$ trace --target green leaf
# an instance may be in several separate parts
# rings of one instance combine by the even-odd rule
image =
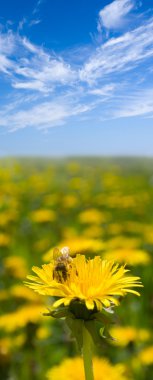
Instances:
[[[107,339],[112,341],[116,341],[116,339],[111,336],[111,334],[109,333],[108,329],[105,328],[105,333],[103,334],[103,332],[102,333],[103,335],[102,335],[104,339]],[[101,332],[100,333],[101,333]]]
[[[88,331],[90,334],[95,345],[101,345],[102,343],[102,337],[100,333],[100,330],[104,329],[104,326],[102,327],[101,323],[95,320],[90,320],[92,321],[85,321],[85,326]]]
[[[83,343],[83,327],[84,321],[80,319],[70,318],[72,317],[67,317],[66,320],[66,322],[71,332],[73,337],[75,337],[76,341],[77,341],[77,345],[80,352],[82,351]]]

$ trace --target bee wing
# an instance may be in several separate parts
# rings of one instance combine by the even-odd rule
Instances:
[[[66,246],[64,247],[59,251],[63,254],[61,255],[68,256],[69,256],[70,252],[70,248]]]
[[[61,255],[60,251],[58,247],[55,247],[53,250],[53,258],[55,261],[58,257],[62,256]]]

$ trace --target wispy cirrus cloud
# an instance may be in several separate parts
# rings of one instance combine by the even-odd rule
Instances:
[[[39,91],[46,92],[52,91],[54,83],[64,85],[67,83],[70,83],[74,80],[76,75],[70,64],[65,62],[62,57],[57,55],[53,53],[49,53],[42,48],[35,45],[30,42],[26,37],[22,37],[17,34],[17,35],[11,33],[9,34],[1,34],[0,39],[1,49],[2,53],[0,57],[0,68],[3,72],[8,73],[9,77],[12,87],[19,89],[29,89]]]
[[[153,117],[153,88],[149,88],[145,89],[145,87],[142,91],[137,91],[130,97],[127,96],[127,99],[122,99],[122,103],[118,104],[116,109],[113,110],[113,115],[111,115],[115,118],[125,118],[129,117],[142,116],[146,117],[148,115],[149,117]]]
[[[26,109],[21,109],[21,103],[24,103],[24,99],[15,102],[12,106],[4,107],[0,112],[0,126],[4,127],[8,127],[9,131],[14,131],[28,127],[36,127],[39,129],[47,129],[51,127],[59,126],[65,124],[67,120],[74,119],[78,115],[85,113],[93,108],[94,104],[87,105],[66,97],[59,97],[54,100],[49,100],[40,102],[40,98],[35,105],[35,101],[29,108],[29,100],[26,105]]]
[[[138,65],[153,55],[153,18],[151,18],[141,26],[131,31],[126,33],[119,37],[111,38],[106,42],[96,49],[80,71],[80,75],[81,79],[91,83],[100,78],[109,74],[114,73],[120,73],[124,71],[131,70]]]
[[[126,20],[126,16],[134,9],[135,5],[135,0],[115,0],[100,10],[99,15],[97,28],[99,32],[104,28],[109,29],[117,29],[123,26],[123,25]]]
[[[41,20],[39,19],[32,19],[29,24],[29,26],[37,25],[41,23]]]
[[[19,29],[17,33],[10,31],[0,34],[0,69],[2,77],[10,88],[10,97],[6,96],[5,100],[6,104],[0,109],[0,126],[14,131],[21,128],[34,127],[45,129],[55,126],[64,124],[71,120],[76,122],[81,115],[89,119],[94,114],[98,122],[102,119],[120,118],[140,115],[147,116],[152,114],[153,110],[151,99],[153,82],[151,75],[153,48],[153,18],[144,19],[140,18],[140,25],[127,32],[116,37],[112,36],[97,45],[80,47],[76,52],[75,46],[68,55],[63,52],[58,54],[35,44],[26,37],[21,35]],[[105,27],[113,28],[116,22],[123,19],[136,6],[134,1],[116,0],[103,9],[101,19]],[[118,15],[114,13],[114,21],[109,18],[115,3],[119,3]]]
[[[32,12],[34,14],[38,13],[40,11],[40,7],[42,4],[43,2],[44,4],[44,0],[40,0],[36,1],[34,8]]]

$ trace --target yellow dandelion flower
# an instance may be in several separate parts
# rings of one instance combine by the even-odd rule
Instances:
[[[30,289],[25,287],[25,286],[16,284],[18,285],[15,285],[10,288],[9,295],[14,296],[12,297],[24,299],[33,302],[39,302],[41,301],[41,297],[40,295],[35,293]],[[7,296],[8,298],[8,293]]]
[[[40,223],[52,222],[53,221],[56,219],[56,215],[54,211],[53,210],[45,209],[38,209],[40,210],[33,211],[31,214],[31,218],[33,222]]]
[[[4,330],[8,332],[14,331],[25,326],[30,322],[35,323],[39,322],[42,318],[42,312],[43,304],[38,304],[32,305],[34,304],[30,304],[21,307],[14,312],[6,314],[0,316],[0,329]]]
[[[48,326],[43,326],[43,325],[41,326],[37,329],[36,336],[39,340],[43,340],[48,338],[50,335],[50,330],[46,327]]]
[[[108,225],[107,228],[108,233],[112,235],[118,235],[122,233],[123,229],[123,225],[116,223],[112,223]]]
[[[7,234],[3,233],[0,233],[0,247],[5,247],[9,246],[10,242],[10,238]]]
[[[4,266],[7,272],[12,275],[12,276],[16,278],[20,278],[22,279],[27,275],[27,271],[26,262],[24,258],[19,256],[9,256],[11,257],[6,257],[3,261]]]
[[[58,365],[51,368],[47,373],[47,379],[50,380],[84,380],[84,375],[83,364],[81,358],[77,357],[76,358],[70,359],[65,359],[58,367]],[[102,380],[102,378],[106,378],[110,380],[125,380],[128,378],[125,374],[125,367],[123,364],[119,364],[113,365],[106,359],[102,358],[94,358],[93,363],[94,368],[95,380]],[[75,370],[77,367],[77,371]]]
[[[7,355],[15,348],[22,346],[24,344],[26,337],[24,334],[19,334],[19,335],[12,337],[5,337],[0,339],[0,357],[1,355],[3,356]]]
[[[153,345],[152,345],[148,347],[147,347],[140,352],[139,356],[140,362],[144,365],[152,365],[153,363]]]
[[[144,237],[145,242],[150,243],[148,244],[153,244],[153,225],[144,225],[143,228],[142,232]]]
[[[112,335],[116,340],[112,341],[115,345],[124,347],[128,345],[131,342],[142,342],[146,341],[150,339],[151,335],[149,331],[145,329],[139,329],[132,326],[127,326],[123,327],[119,326],[115,326],[110,329],[111,336]]]
[[[112,238],[107,241],[106,244],[108,250],[111,249],[115,249],[122,248],[122,249],[126,247],[128,249],[137,249],[137,247],[139,247],[141,243],[141,240],[137,237],[129,237],[131,238],[126,237],[123,235],[119,235],[117,236]]]
[[[106,213],[101,213],[98,209],[94,209],[88,209],[84,211],[82,211],[79,215],[79,220],[81,223],[90,224],[94,223],[96,224],[100,224],[104,222],[108,219],[108,214]]]
[[[101,251],[105,248],[105,243],[104,243],[99,239],[85,238],[87,237],[81,236],[82,237],[75,236],[72,238],[66,239],[62,241],[59,245],[60,246],[69,246],[71,251],[71,254],[72,256],[76,254],[77,253],[81,253],[83,254],[87,252],[94,253]],[[48,261],[51,259],[52,255],[52,249],[51,249],[46,253],[44,254],[43,259],[44,261]]]
[[[48,295],[60,298],[53,304],[53,307],[59,307],[62,303],[66,306],[72,302],[78,300],[85,304],[87,309],[92,310],[96,307],[97,310],[101,310],[103,306],[108,308],[112,305],[118,305],[118,301],[117,296],[125,296],[127,292],[139,295],[139,293],[131,288],[136,287],[142,287],[138,277],[126,276],[124,275],[128,270],[123,266],[119,267],[119,265],[102,259],[98,255],[94,259],[86,260],[85,255],[77,255],[68,266],[62,269],[60,276],[55,276],[55,268],[54,261],[48,264],[44,264],[42,268],[36,267],[32,268],[36,276],[28,276],[28,279],[32,281],[25,284],[42,295]]]
[[[0,293],[0,301],[3,301],[8,299],[8,291],[6,290],[1,290]]]
[[[9,338],[4,338],[0,339],[0,357],[1,355],[3,356],[7,355],[10,351],[12,342],[11,341]]]
[[[76,196],[69,194],[67,196],[66,194],[63,198],[63,204],[64,208],[69,208],[67,209],[76,208],[74,207],[78,206],[78,198]]]
[[[130,265],[146,265],[150,262],[150,258],[148,253],[146,251],[138,249],[133,249],[123,248],[121,249],[115,249],[109,252],[105,252],[107,253],[103,256],[107,259],[110,260],[115,260],[122,263],[126,263]]]
[[[0,213],[0,226],[3,227],[7,226],[9,223],[13,222],[17,219],[18,215],[16,211],[12,210],[13,211],[7,210],[5,211]],[[12,207],[12,205],[9,206]],[[18,207],[17,205],[16,207]]]
[[[90,227],[85,228],[83,232],[82,232],[85,237],[90,238],[100,238],[104,233],[104,229],[101,228],[101,226],[93,224],[89,226]]]

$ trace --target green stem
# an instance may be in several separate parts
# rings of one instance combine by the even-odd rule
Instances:
[[[88,331],[84,325],[83,326],[83,350],[82,348],[83,356],[84,367],[85,375],[85,380],[94,380],[93,370],[92,359],[92,340],[90,335]]]

